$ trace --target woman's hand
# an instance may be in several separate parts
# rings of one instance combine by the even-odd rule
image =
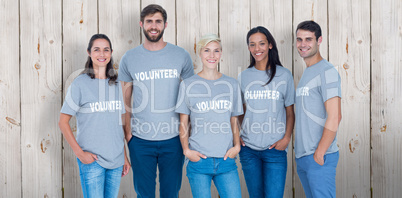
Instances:
[[[231,148],[226,152],[226,153],[224,157],[224,159],[225,161],[228,157],[233,159],[237,156],[240,151],[240,146],[235,146]]]
[[[198,162],[200,159],[201,158],[205,159],[208,158],[204,155],[196,151],[188,149],[189,150],[185,150],[184,153],[184,154],[190,161],[194,162]]]
[[[98,159],[96,155],[89,152],[87,152],[83,151],[80,155],[77,156],[82,163],[84,164],[88,164],[92,163],[96,160],[98,160]]]
[[[125,157],[125,161],[123,166],[122,177],[123,177],[128,174],[131,166],[129,161],[128,161],[127,157]]]
[[[290,138],[289,138],[285,136],[286,137],[284,137],[280,140],[273,144],[271,146],[269,149],[275,148],[277,150],[285,150],[287,147],[290,141]]]

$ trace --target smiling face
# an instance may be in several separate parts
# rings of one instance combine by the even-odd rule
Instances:
[[[298,52],[302,58],[306,59],[316,56],[319,51],[319,45],[320,45],[322,41],[322,37],[319,37],[318,40],[313,32],[307,30],[299,29],[296,34],[297,38],[296,44]]]
[[[101,67],[105,67],[105,69],[107,65],[110,61],[112,53],[109,42],[105,39],[96,39],[93,43],[93,44],[89,52],[88,53],[91,58],[93,65],[94,69],[97,69]]]
[[[202,61],[203,65],[203,68],[214,69],[216,69],[221,57],[222,52],[220,44],[217,42],[214,41],[209,43],[200,50],[200,57]]]
[[[141,20],[140,25],[143,29],[143,32],[147,40],[151,42],[157,42],[163,37],[164,29],[166,28],[167,24],[168,23],[164,22],[162,15],[160,12],[156,12],[155,14],[146,16],[143,22]]]
[[[266,37],[263,33],[258,32],[253,34],[249,37],[248,48],[251,54],[257,63],[262,61],[266,63],[267,61],[268,63],[268,53],[271,48],[272,50],[272,44],[268,43],[268,41]]]

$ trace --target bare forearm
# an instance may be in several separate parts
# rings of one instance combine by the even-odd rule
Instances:
[[[72,149],[76,156],[79,156],[83,151],[82,149],[77,142],[74,136],[70,126],[68,122],[59,122],[59,126],[61,131],[62,132],[64,137]]]
[[[295,119],[295,117],[293,105],[286,107],[286,131],[284,137],[285,137],[290,139],[292,135],[294,127]]]
[[[239,147],[240,149],[240,135],[238,119],[237,117],[231,117],[231,124],[233,136],[233,143],[234,147]]]
[[[322,156],[325,155],[326,152],[332,143],[336,136],[336,132],[334,132],[325,128],[324,129],[323,134],[319,143],[316,150],[316,153]]]
[[[184,155],[185,153],[185,152],[189,150],[189,143],[188,138],[189,140],[189,120],[188,115],[185,115],[181,114],[180,117],[180,126],[179,131],[180,141],[182,146],[183,152]]]

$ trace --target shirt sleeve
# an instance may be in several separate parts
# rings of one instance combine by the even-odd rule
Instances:
[[[239,86],[239,84],[236,80],[236,83],[232,86],[234,86],[233,103],[233,107],[231,115],[232,117],[234,116],[238,116],[243,114],[243,105],[241,97],[241,90]]]
[[[80,106],[81,96],[81,92],[78,86],[75,85],[74,82],[73,82],[68,89],[61,111],[61,113],[67,114],[73,116],[77,115],[75,114],[79,111],[81,104]]]
[[[132,75],[131,77],[130,73],[128,69],[127,60],[127,54],[128,53],[124,54],[120,62],[118,74],[118,80],[121,81],[128,82],[132,82],[133,80]]]
[[[184,49],[185,53],[185,62],[183,66],[183,69],[181,74],[181,78],[184,79],[188,78],[194,75],[194,71],[193,64],[190,54],[186,51]]]
[[[337,70],[333,67],[332,68],[325,71],[321,76],[321,87],[322,97],[323,101],[325,102],[329,99],[333,98],[334,97],[341,97],[341,79]]]
[[[191,112],[189,108],[188,109],[186,94],[186,87],[184,82],[183,80],[180,84],[178,97],[176,105],[176,109],[175,111],[176,113],[180,113],[190,115]]]
[[[286,91],[284,99],[285,103],[285,107],[287,107],[293,105],[295,101],[295,90],[293,77],[291,73],[289,71],[289,75],[288,77]]]

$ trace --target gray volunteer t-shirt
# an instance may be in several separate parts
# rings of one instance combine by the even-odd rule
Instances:
[[[207,80],[197,75],[195,75],[183,81],[180,85],[179,97],[177,101],[176,112],[189,115],[191,122],[191,133],[189,139],[189,148],[199,152],[209,157],[223,157],[229,149],[233,147],[233,137],[230,119],[234,116],[238,116],[243,114],[243,111],[241,101],[241,92],[238,83],[235,79],[222,74],[222,77],[216,80]]]
[[[68,89],[66,97],[60,113],[76,116],[77,124],[77,135],[76,139],[82,150],[97,155],[98,160],[97,163],[101,166],[108,169],[113,169],[124,165],[124,134],[121,122],[121,114],[125,113],[123,100],[120,83],[110,86],[108,83],[109,79],[92,79],[86,74],[80,74],[73,82]]]
[[[341,97],[341,80],[338,72],[331,63],[324,59],[319,62],[305,69],[305,70],[297,87],[296,94],[296,113],[295,150],[296,158],[298,158],[309,155],[314,154],[323,133],[323,131],[327,117],[327,113],[324,104],[325,101],[334,97]],[[338,139],[336,137],[326,152],[326,154],[337,152],[339,150],[336,144]]]
[[[269,148],[273,144],[284,137],[286,130],[286,107],[294,104],[294,96],[295,91],[293,77],[289,70],[281,66],[277,65],[276,74],[272,81],[268,85],[264,85],[268,82],[269,78],[265,71],[258,70],[254,67],[248,68],[240,74],[238,79],[240,83],[242,92],[243,102],[246,106],[246,110],[242,125],[242,131],[241,136],[246,145],[247,146],[255,150],[264,150]]]
[[[182,48],[168,43],[165,47],[158,51],[150,51],[146,49],[141,45],[126,52],[120,61],[119,76],[119,80],[127,82],[133,82],[133,98],[131,126],[133,135],[142,139],[154,141],[170,139],[179,135],[179,115],[175,113],[175,109],[180,81],[181,78],[184,79],[194,75],[193,64],[190,55]]]

